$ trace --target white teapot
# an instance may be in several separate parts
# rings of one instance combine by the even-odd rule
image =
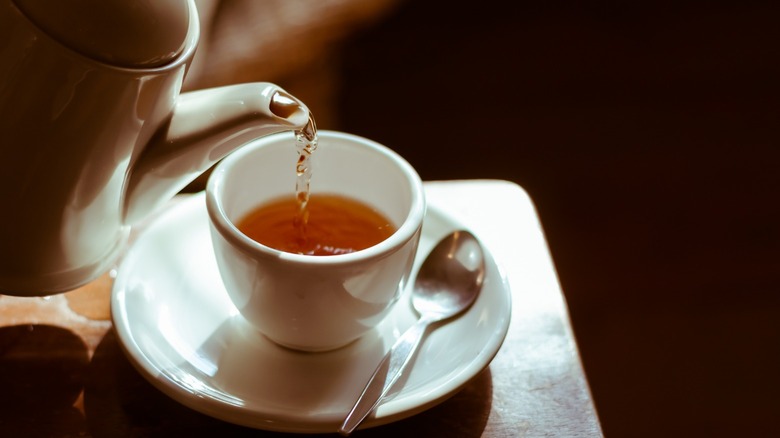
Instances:
[[[227,154],[255,137],[306,126],[310,112],[302,103],[272,83],[250,83],[179,94],[200,35],[196,8],[192,0],[0,0],[0,229],[0,295],[37,296],[67,291],[90,281],[110,269],[127,240],[130,227]]]

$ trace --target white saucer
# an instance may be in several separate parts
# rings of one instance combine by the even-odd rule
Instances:
[[[195,410],[232,423],[273,431],[319,433],[335,432],[382,356],[417,317],[409,305],[408,290],[391,314],[373,331],[346,347],[326,353],[302,353],[279,347],[253,330],[237,312],[224,291],[212,252],[204,195],[199,193],[175,204],[150,224],[130,248],[119,268],[112,295],[112,317],[119,339],[130,360],[145,378],[170,397]],[[395,395],[384,403],[362,424],[364,428],[392,422],[423,411],[448,398],[487,366],[500,348],[509,327],[511,307],[508,283],[492,258],[488,258],[488,269],[482,293],[473,307],[463,316],[430,332],[420,349],[409,373],[396,387]],[[456,220],[429,208],[424,225],[416,267],[439,239],[459,226]]]

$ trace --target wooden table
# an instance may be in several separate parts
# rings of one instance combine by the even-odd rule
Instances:
[[[396,423],[355,433],[355,436],[451,436],[520,437],[553,436],[578,437],[602,435],[568,317],[567,309],[532,201],[520,187],[502,180],[426,182],[429,205],[455,216],[481,239],[509,280],[512,292],[512,319],[506,340],[490,366],[470,381],[458,394],[432,409]],[[125,357],[111,326],[109,303],[111,280],[110,274],[70,293],[44,298],[0,297],[0,436],[76,436],[111,437],[157,436],[277,436],[282,434],[253,430],[225,423],[190,410],[165,396],[139,375]]]

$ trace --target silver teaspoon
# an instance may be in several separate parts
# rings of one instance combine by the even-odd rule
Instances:
[[[460,314],[470,307],[480,292],[484,278],[485,264],[483,251],[478,241],[470,232],[460,230],[452,233],[441,240],[429,254],[419,269],[412,292],[412,306],[421,315],[416,323],[401,336],[382,360],[340,428],[339,433],[346,436],[353,432],[358,426],[380,403],[392,387],[404,373],[428,328],[432,324],[446,320]]]

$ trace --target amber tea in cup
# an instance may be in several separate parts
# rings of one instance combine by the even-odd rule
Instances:
[[[259,243],[241,230],[241,222],[259,208],[265,211],[256,215],[263,220],[280,219],[282,228],[293,229],[300,206],[298,195],[307,188],[291,193],[301,172],[291,172],[290,164],[296,157],[289,132],[263,137],[232,153],[215,168],[207,185],[206,200],[214,254],[226,292],[240,315],[240,319],[272,341],[289,348],[307,351],[325,351],[343,346],[373,330],[397,303],[411,276],[425,212],[425,201],[422,181],[411,165],[391,149],[366,138],[332,131],[318,131],[320,146],[312,156],[316,162],[310,195],[303,210],[308,238],[321,245],[352,249],[353,243],[326,243],[315,229],[342,237],[357,238],[369,247],[352,252],[328,256],[314,256],[274,248],[264,237]],[[382,217],[380,226],[387,235],[372,237],[352,224],[357,211],[379,212]],[[323,215],[321,210],[332,210],[354,218],[348,219]],[[362,207],[343,207],[351,201],[358,202]],[[279,213],[273,211],[277,206],[284,210]],[[287,244],[294,238],[282,238]]]
[[[299,217],[299,204],[294,196],[278,198],[263,204],[252,210],[236,223],[238,229],[257,242],[275,249],[291,253],[320,256],[347,254],[374,246],[392,235],[396,228],[388,218],[365,203],[351,198],[334,194],[312,194],[306,205],[305,217]]]

